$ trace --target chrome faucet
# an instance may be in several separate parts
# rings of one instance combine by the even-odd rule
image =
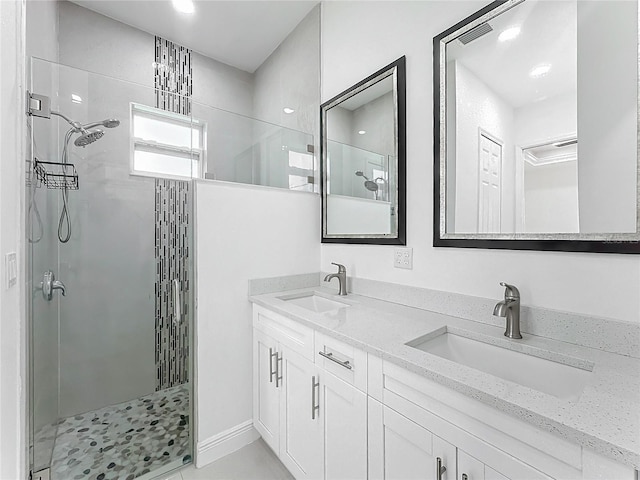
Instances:
[[[327,282],[334,278],[338,278],[339,282],[339,295],[343,296],[347,296],[346,277],[346,269],[344,265],[339,264],[331,262],[332,264],[338,267],[338,272],[333,274],[329,274],[325,276],[324,281]]]
[[[520,295],[518,289],[514,286],[502,282],[499,284],[505,288],[505,296],[504,300],[499,302],[495,305],[493,315],[506,318],[506,329],[504,335],[513,339],[521,339],[522,337],[520,330]]]

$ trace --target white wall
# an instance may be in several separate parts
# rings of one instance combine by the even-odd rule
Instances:
[[[579,1],[578,6],[578,122],[579,152],[580,227],[582,232],[636,232],[637,211],[636,206],[638,134],[637,116],[638,34],[638,2],[620,1]]]
[[[455,233],[475,233],[479,231],[478,218],[479,172],[479,128],[502,142],[501,199],[501,231],[506,233],[514,231],[515,166],[514,151],[514,112],[512,107],[470,71],[460,63],[456,61],[455,70],[456,145],[455,206]],[[477,105],[479,108],[468,108],[469,105]]]
[[[0,3],[0,102],[0,160],[0,251],[2,279],[0,286],[0,479],[25,479],[26,429],[26,403],[25,366],[26,338],[24,305],[25,301],[25,252],[23,246],[24,218],[24,186],[25,130],[24,126],[25,64],[24,2],[4,2]],[[8,252],[17,252],[19,269],[17,284],[9,289],[5,282],[4,258]]]
[[[318,214],[321,208],[318,195],[277,189],[227,184],[220,182],[198,182],[196,186],[197,296],[197,396],[198,414],[197,440],[199,447],[207,440],[252,418],[252,326],[251,305],[247,299],[248,279],[306,273],[317,271],[320,254]]]
[[[577,180],[578,162],[574,160],[546,165],[533,166],[525,162],[524,167],[524,175],[525,219],[526,232],[535,233],[579,233],[578,202],[578,184]]]
[[[576,162],[571,162],[572,167],[541,168],[537,170],[524,162],[521,148],[545,143],[562,138],[566,138],[577,135],[577,93],[573,91],[515,109],[515,135],[514,142],[516,146],[516,179],[515,200],[516,232],[579,232],[577,168]],[[545,198],[542,194],[543,186],[540,182],[553,171],[557,172],[562,178],[550,180],[556,194],[563,190],[559,196],[553,194],[551,198]],[[535,191],[534,195],[528,195],[526,189]],[[534,180],[526,177],[530,174],[535,175]],[[537,201],[543,202],[539,205],[532,204]],[[558,185],[563,185],[561,190],[556,189]]]
[[[479,9],[483,5],[477,2],[374,2],[323,2],[322,40],[322,101],[326,101],[379,68],[406,53],[407,59],[407,242],[414,250],[414,270],[393,269],[393,247],[322,244],[322,271],[331,271],[331,261],[345,264],[349,275],[497,299],[504,295],[498,281],[508,281],[519,286],[524,304],[548,308],[640,322],[640,260],[637,256],[551,252],[536,252],[438,248],[432,248],[433,208],[432,172],[433,166],[432,37]]]

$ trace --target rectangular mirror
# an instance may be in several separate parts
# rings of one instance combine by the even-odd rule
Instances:
[[[632,253],[640,253],[638,218],[638,1],[515,0],[496,1],[434,38],[435,169],[434,246]]]
[[[405,104],[405,56],[401,58],[338,95],[321,106],[322,243],[335,243],[405,244]]]

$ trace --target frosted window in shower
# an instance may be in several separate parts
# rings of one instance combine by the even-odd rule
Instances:
[[[138,104],[131,103],[131,170],[132,174],[144,175],[158,177],[171,177],[204,178],[204,171],[206,150],[204,146],[206,131],[206,127],[204,123],[186,116]]]

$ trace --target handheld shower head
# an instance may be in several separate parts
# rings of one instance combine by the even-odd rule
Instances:
[[[87,129],[87,130],[98,126],[102,126],[108,128],[114,128],[119,126],[120,125],[120,121],[119,120],[114,118],[109,118],[111,119],[107,119],[97,122],[90,123],[88,124],[82,125],[82,128]]]
[[[78,137],[74,142],[75,145],[79,147],[84,147],[98,140],[104,135],[104,131],[100,129],[96,128],[97,129],[90,130],[82,129],[84,130],[83,134]]]

